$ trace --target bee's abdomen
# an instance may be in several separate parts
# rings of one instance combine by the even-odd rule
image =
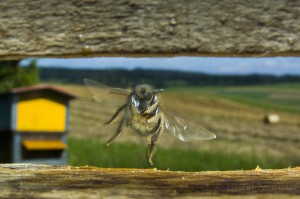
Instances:
[[[136,114],[133,115],[132,124],[133,128],[134,128],[140,132],[145,135],[147,135],[151,132],[152,132],[154,128],[157,128],[157,124],[159,123],[160,119],[160,115],[159,113],[155,113],[155,114],[144,115]]]

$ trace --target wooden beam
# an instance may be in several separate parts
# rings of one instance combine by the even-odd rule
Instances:
[[[234,0],[167,0],[163,1],[157,0],[142,0],[138,1],[126,0],[115,1],[107,0],[70,0],[66,1],[54,0],[48,1],[24,0],[8,1],[0,1],[0,59],[16,59],[30,57],[71,57],[94,56],[176,56],[180,55],[197,56],[300,56],[300,41],[299,37],[300,27],[300,1],[280,0],[248,0],[244,1]]]
[[[152,169],[114,169],[90,167],[53,166],[49,165],[19,164],[0,164],[0,175],[1,197],[8,198],[99,198],[103,197],[130,198],[196,198],[202,196],[213,196],[216,198],[228,198],[234,196],[238,198],[256,197],[269,198],[277,196],[277,198],[290,197],[299,197],[300,193],[300,167],[276,170],[263,170],[259,169],[244,171],[216,171],[194,172],[185,172],[163,171]]]

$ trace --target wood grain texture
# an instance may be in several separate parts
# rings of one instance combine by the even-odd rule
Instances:
[[[87,167],[53,166],[45,165],[23,164],[0,164],[0,175],[1,197],[14,198],[106,198],[110,197],[119,198],[168,198],[172,197],[181,198],[196,198],[200,197],[229,198],[262,198],[270,197],[275,198],[284,198],[282,197],[297,198],[300,194],[300,168],[294,168],[275,170],[224,171],[188,172],[163,171],[152,169],[115,169]]]
[[[71,0],[65,1],[53,0],[49,1],[21,0],[0,1],[0,58],[5,59],[32,57],[71,57],[94,56],[175,56],[181,55],[200,56],[272,56],[281,55],[286,56],[291,55],[300,56],[300,1],[280,0],[248,0],[244,1],[234,0],[174,0],[157,1],[153,0],[142,0],[138,1],[124,0],[113,1],[107,0]]]

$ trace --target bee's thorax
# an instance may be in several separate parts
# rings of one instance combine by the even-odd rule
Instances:
[[[140,98],[135,92],[133,92],[130,98],[130,104],[129,106],[131,111],[132,117],[132,121],[131,123],[133,127],[143,134],[147,134],[152,131],[154,127],[156,127],[158,122],[160,118],[159,109],[158,98],[155,92],[150,93],[152,94],[144,98]]]

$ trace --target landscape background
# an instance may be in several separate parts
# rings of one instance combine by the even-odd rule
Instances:
[[[146,83],[151,84],[156,88],[165,90],[159,96],[160,102],[172,111],[177,113],[186,119],[199,124],[213,132],[217,135],[217,139],[205,141],[182,142],[167,132],[163,133],[157,145],[156,152],[153,159],[155,168],[166,170],[199,171],[204,170],[228,170],[264,168],[286,168],[300,165],[300,76],[298,64],[299,60],[294,58],[280,59],[278,64],[277,58],[272,59],[258,59],[266,65],[252,65],[256,62],[250,59],[250,63],[237,63],[239,69],[244,69],[258,73],[247,73],[242,71],[229,73],[218,73],[222,67],[217,68],[216,72],[212,74],[198,71],[180,71],[175,68],[157,67],[150,69],[143,66],[135,68],[123,68],[110,67],[99,69],[75,66],[89,59],[67,59],[71,67],[56,65],[45,67],[44,59],[30,59],[26,61],[0,61],[0,92],[6,92],[12,88],[40,84],[53,84],[75,94],[78,98],[70,103],[70,125],[71,129],[68,136],[68,164],[77,166],[84,165],[103,167],[134,168],[150,168],[146,160],[147,138],[140,136],[131,129],[126,128],[120,137],[109,147],[103,146],[116,130],[117,125],[102,125],[111,117],[118,107],[110,103],[98,103],[92,99],[92,95],[83,83],[84,78],[95,80],[110,86],[130,89],[137,84]],[[276,114],[281,118],[278,124],[265,124],[264,119],[267,114]],[[132,66],[123,57],[124,65]],[[266,73],[264,72],[271,65],[273,70]],[[280,70],[275,70],[280,64],[284,64]],[[195,62],[191,69],[197,69]],[[228,66],[229,71],[233,71],[233,67]],[[154,58],[152,63],[158,66]],[[218,58],[216,63],[222,64]],[[224,66],[230,64],[224,62]],[[65,61],[58,59],[61,63]],[[108,59],[113,62],[113,58]]]
[[[109,119],[117,107],[107,104],[96,103],[82,81],[83,78],[89,78],[113,86],[127,88],[139,83],[149,83],[158,88],[164,88],[165,90],[161,97],[165,105],[172,110],[212,131],[217,135],[217,139],[209,141],[197,141],[186,143],[180,141],[167,132],[163,134],[158,144],[154,159],[154,167],[161,169],[193,171],[208,170],[222,170],[253,169],[258,166],[262,168],[283,168],[299,166],[300,146],[300,77],[296,75],[275,76],[269,75],[210,75],[188,72],[149,70],[138,69],[134,70],[117,69],[111,70],[86,70],[55,68],[40,68],[40,78],[43,83],[55,83],[63,88],[76,94],[79,98],[71,103],[71,114],[70,119],[71,131],[69,135],[69,165],[87,165],[105,167],[120,167],[149,168],[146,159],[146,150],[148,142],[146,138],[141,137],[132,130],[127,128],[119,138],[109,147],[104,147],[104,143],[109,139],[117,127],[116,125],[103,126],[103,123]],[[263,123],[264,115],[274,112],[280,116],[280,123],[271,125]]]

